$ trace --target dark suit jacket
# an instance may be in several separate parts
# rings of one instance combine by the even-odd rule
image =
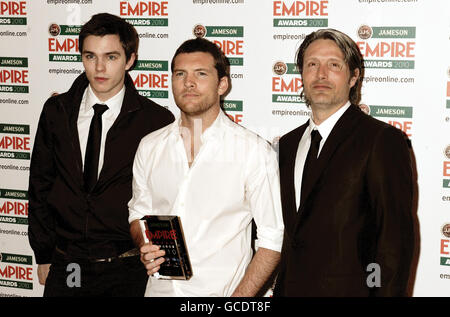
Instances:
[[[299,142],[309,122],[281,137],[279,144],[279,154],[281,194],[285,231],[281,264],[274,295],[279,296],[405,296],[412,257],[413,245],[412,197],[413,193],[412,170],[407,139],[401,131],[367,115],[352,105],[338,121],[323,146],[302,204],[297,212],[295,200],[294,177],[295,160]],[[368,287],[367,280],[372,283],[377,281],[377,269],[367,265],[373,263],[379,264],[381,287]]]
[[[136,150],[142,137],[172,122],[174,118],[170,111],[139,95],[134,86],[131,77],[127,74],[125,80],[126,91],[120,114],[107,134],[103,166],[97,184],[89,195],[84,189],[81,152],[78,135],[77,122],[81,99],[88,82],[84,73],[77,78],[68,92],[49,98],[43,107],[35,139],[30,166],[29,193],[29,240],[39,264],[50,263],[52,254],[56,245],[70,243],[79,245],[81,250],[95,244],[110,241],[130,241],[127,204],[132,195],[132,166]],[[98,257],[111,256],[110,254],[94,254]]]

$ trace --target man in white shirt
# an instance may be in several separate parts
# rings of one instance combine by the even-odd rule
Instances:
[[[163,260],[164,252],[156,245],[144,244],[138,219],[146,215],[178,215],[181,219],[193,273],[191,280],[162,280],[150,276],[146,296],[256,296],[278,265],[283,236],[278,170],[276,154],[268,142],[230,120],[220,107],[220,99],[229,89],[229,64],[227,59],[216,45],[204,39],[198,38],[183,43],[176,52],[172,61],[172,88],[175,101],[181,111],[180,118],[174,123],[143,138],[136,154],[133,170],[133,197],[129,203],[129,218],[132,234],[137,244],[141,246],[141,259],[150,275],[157,273]],[[253,257],[251,245],[251,223],[253,218],[257,226],[257,251]]]

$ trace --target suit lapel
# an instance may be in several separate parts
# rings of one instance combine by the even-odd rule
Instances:
[[[323,147],[320,153],[314,168],[311,172],[310,182],[306,186],[304,193],[306,198],[302,200],[303,202],[299,209],[298,216],[296,227],[297,229],[300,223],[300,219],[305,217],[312,211],[305,209],[305,205],[311,193],[337,149],[342,142],[347,139],[354,129],[355,126],[358,122],[357,118],[360,111],[359,109],[352,105],[344,113],[334,126]]]
[[[125,85],[126,89],[122,105],[120,112],[118,116],[109,130],[106,136],[105,145],[104,160],[102,169],[100,172],[98,181],[96,186],[100,183],[105,183],[108,179],[116,174],[117,166],[114,162],[115,162],[114,155],[112,154],[111,141],[116,138],[120,137],[120,135],[124,125],[128,124],[126,118],[141,107],[140,102],[138,98],[136,98],[134,85],[131,78],[129,74],[126,74],[125,79]]]
[[[60,105],[67,117],[67,133],[71,148],[71,154],[67,161],[73,162],[75,168],[67,169],[72,175],[73,179],[80,185],[80,189],[83,185],[83,171],[82,156],[80,146],[77,121],[78,119],[80,106],[83,94],[88,84],[88,81],[84,73],[76,79],[71,88],[66,95],[61,98]]]
[[[289,233],[293,232],[296,221],[297,215],[295,184],[295,163],[299,142],[309,122],[307,122],[287,135],[286,139],[280,141],[280,173],[283,216],[285,220],[286,232]]]

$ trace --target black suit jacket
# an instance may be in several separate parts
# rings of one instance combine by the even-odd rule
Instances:
[[[275,296],[401,296],[405,295],[412,258],[414,236],[413,232],[412,201],[413,189],[411,159],[407,139],[401,131],[367,115],[352,105],[338,121],[324,144],[312,174],[312,178],[298,212],[295,204],[294,171],[297,148],[308,122],[282,137],[279,143],[279,154],[281,193],[285,232],[280,271],[275,290]],[[376,281],[381,281],[381,287],[369,287]],[[379,274],[376,266],[369,266],[372,262],[379,266]]]
[[[84,190],[81,152],[78,135],[77,122],[81,98],[89,83],[84,72],[76,79],[68,92],[49,98],[42,109],[34,144],[30,166],[29,193],[29,242],[35,253],[37,264],[50,263],[52,254],[57,244],[75,244],[88,253],[90,246],[95,244],[99,246],[95,251],[95,257],[112,256],[108,254],[100,254],[102,250],[106,253],[111,251],[101,248],[101,244],[110,241],[130,241],[127,204],[132,195],[132,166],[135,153],[142,137],[172,122],[174,118],[170,111],[139,95],[134,86],[131,77],[127,74],[125,80],[126,91],[120,114],[108,132],[105,145],[104,163],[97,183],[90,195]]]

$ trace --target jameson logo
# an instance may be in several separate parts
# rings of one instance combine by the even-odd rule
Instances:
[[[377,117],[385,117],[406,118],[412,118],[413,114],[413,108],[411,107],[389,106],[384,106],[370,105],[370,110],[369,112],[372,116]]]
[[[244,26],[205,26],[198,24],[194,26],[193,31],[194,36],[198,37],[202,37],[217,38],[217,39],[212,40],[223,52],[228,58],[231,66],[244,66],[244,60],[242,56],[244,55],[244,39],[239,39],[244,37]]]
[[[224,100],[222,105],[224,110],[227,111],[243,111],[243,101],[239,100]]]
[[[134,80],[133,79],[135,86],[138,90],[139,94],[145,97],[150,98],[159,98],[168,99],[169,95],[168,91],[169,87],[168,61],[154,60],[139,60],[135,68],[133,69],[133,73],[138,72]]]
[[[0,133],[20,134],[29,134],[30,132],[29,126],[28,125],[8,124],[0,124]]]
[[[195,25],[193,30],[193,34],[197,37],[244,37],[244,26],[211,26]]]
[[[139,60],[136,65],[134,69],[134,70],[138,70],[157,71],[168,71],[168,61],[147,60],[146,60]]]
[[[362,25],[358,30],[358,37],[365,40],[371,38],[416,38],[416,27],[371,27],[366,25]]]
[[[398,26],[376,26],[361,25],[357,31],[357,35],[363,41],[358,41],[357,44],[364,58],[364,64],[366,68],[385,69],[415,69],[415,49],[416,27]]]
[[[8,189],[0,189],[0,198],[6,199],[8,198],[13,199],[24,200],[28,200],[28,193],[27,191]]]
[[[14,159],[20,159],[29,160],[31,151],[30,140],[30,136],[24,136],[25,134],[29,135],[29,125],[5,124],[0,123],[0,159],[7,159],[5,158]],[[3,133],[8,135],[2,135]]]
[[[14,57],[0,57],[0,67],[28,67],[28,58]]]
[[[328,1],[273,1],[273,27],[290,27],[294,28],[299,27],[317,27],[319,28],[328,26]]]
[[[243,101],[241,100],[224,100],[222,104],[222,108],[226,113],[229,118],[236,123],[242,123],[243,118],[243,114],[238,112],[240,112],[243,110]]]
[[[244,28],[241,26],[207,26],[206,29],[206,36],[211,37],[243,37],[244,35]]]
[[[272,77],[272,103],[291,103],[295,104],[304,103],[304,100],[300,96],[300,91],[302,87],[302,82],[299,76],[299,71],[297,66],[293,63],[285,63],[281,61],[278,61],[273,64],[272,70],[275,76]]]
[[[132,4],[126,1],[120,1],[119,4],[120,14],[126,21],[134,26],[166,27],[168,26],[168,1],[163,1],[159,2],[153,1],[139,1]]]
[[[23,264],[28,265],[32,265],[32,256],[22,255],[18,254],[0,253],[0,262],[7,263]]]
[[[61,25],[61,30],[60,35],[73,35],[78,36],[81,30],[81,26],[75,25]]]

